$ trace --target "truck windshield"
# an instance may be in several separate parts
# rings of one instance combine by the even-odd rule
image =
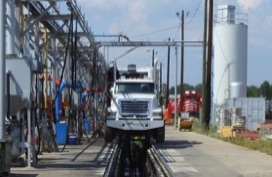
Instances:
[[[154,93],[154,84],[152,83],[117,83],[116,88],[116,92],[119,93]]]

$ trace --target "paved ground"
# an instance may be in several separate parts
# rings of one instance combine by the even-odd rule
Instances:
[[[161,156],[171,168],[177,177],[213,177],[217,176],[224,177],[272,177],[272,170],[271,166],[272,162],[272,156],[242,147],[224,142],[220,140],[191,132],[181,132],[168,125],[166,128],[166,141],[164,144],[156,145]],[[82,145],[68,145],[64,152],[52,153],[45,153],[39,156],[38,165],[34,168],[12,168],[10,177],[75,177],[98,176],[103,176],[103,173],[109,160],[112,149],[110,144],[105,144],[102,138],[95,143],[86,142]]]
[[[239,146],[224,142],[224,141],[191,132],[181,132],[171,127],[167,127],[166,143],[162,145],[157,145],[162,156],[175,174],[176,176],[189,177],[211,177],[215,176],[226,177],[272,177],[272,170],[271,166],[272,162],[272,156],[253,150]]]
[[[103,174],[111,154],[112,148],[110,144],[105,144],[103,139],[98,139],[98,141],[94,143],[89,143],[91,142],[86,141],[81,145],[68,145],[63,152],[43,153],[43,155],[39,155],[39,160],[36,167],[27,168],[29,167],[23,168],[21,167],[11,168],[11,172],[10,176],[13,177],[74,177],[97,176],[103,176]]]

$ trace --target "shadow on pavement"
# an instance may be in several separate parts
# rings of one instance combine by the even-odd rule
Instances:
[[[202,142],[193,141],[177,140],[166,140],[168,141],[164,141],[166,142],[162,144],[155,144],[156,148],[161,149],[182,149],[192,147],[195,145],[202,144]]]
[[[18,174],[12,174],[12,173],[7,176],[9,177],[36,177],[39,175],[37,174],[20,174],[16,173]]]

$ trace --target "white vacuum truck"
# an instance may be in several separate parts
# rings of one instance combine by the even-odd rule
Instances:
[[[111,77],[109,86],[108,91],[109,100],[108,101],[108,110],[104,134],[104,138],[106,142],[111,142],[116,137],[121,137],[127,135],[140,137],[148,140],[154,140],[158,143],[163,143],[165,140],[165,126],[163,118],[163,112],[162,105],[160,102],[160,76],[161,78],[160,70],[156,68],[157,62],[154,62],[154,66],[146,68],[136,68],[135,64],[128,65],[128,68],[118,70],[115,64],[114,65],[109,72],[108,77]]]

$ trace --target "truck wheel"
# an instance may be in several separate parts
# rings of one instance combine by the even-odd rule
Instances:
[[[159,143],[164,143],[165,141],[165,126],[162,127],[158,129],[157,128],[156,135],[156,142]]]
[[[113,141],[114,137],[114,134],[112,133],[114,133],[112,129],[113,128],[110,128],[106,126],[105,125],[104,139],[104,141],[108,143]]]

